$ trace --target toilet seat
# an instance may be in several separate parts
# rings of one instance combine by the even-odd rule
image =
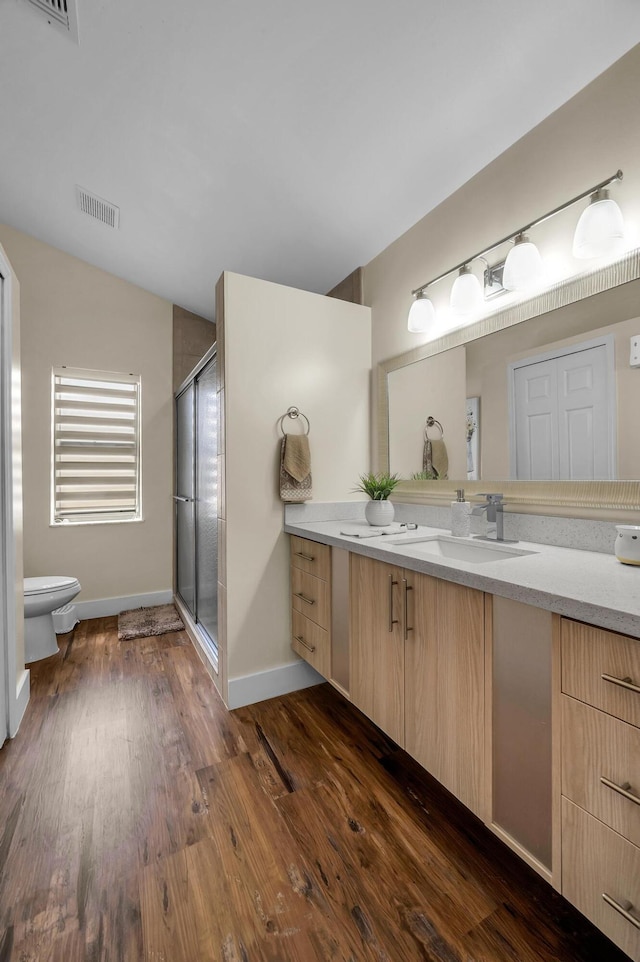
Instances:
[[[78,587],[79,591],[79,583],[77,579],[72,577],[58,576],[43,576],[41,577],[32,577],[24,579],[24,596],[27,597]]]

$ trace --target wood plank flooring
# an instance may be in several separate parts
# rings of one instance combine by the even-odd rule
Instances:
[[[32,700],[18,736],[0,751],[0,962],[414,962],[620,962],[626,958],[327,684],[228,713],[184,633],[120,643],[114,618],[84,622],[61,640],[61,654],[32,666]]]

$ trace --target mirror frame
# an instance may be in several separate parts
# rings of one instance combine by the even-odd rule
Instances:
[[[552,286],[540,294],[503,309],[491,312],[473,324],[458,329],[380,363],[377,367],[377,411],[378,471],[389,471],[389,409],[388,374],[404,367],[491,334],[640,278],[640,248],[636,248],[611,264],[573,276]],[[577,508],[582,515],[596,511],[601,515],[610,511],[640,511],[640,481],[517,481],[511,480],[486,482],[455,480],[443,481],[403,481],[396,487],[394,500],[412,503],[440,503],[451,500],[456,487],[463,486],[469,495],[477,495],[489,486],[502,491],[510,504],[521,506],[545,506],[551,513],[566,514],[566,507]]]

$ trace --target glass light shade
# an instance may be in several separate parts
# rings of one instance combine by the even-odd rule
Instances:
[[[427,331],[435,322],[436,317],[434,305],[431,300],[422,293],[419,293],[411,306],[408,317],[408,331],[414,333],[422,333]]]
[[[514,291],[528,290],[537,286],[542,278],[544,269],[541,256],[536,246],[525,235],[520,235],[507,255],[503,275],[503,285],[507,290]]]
[[[462,268],[452,287],[450,298],[450,306],[453,313],[463,316],[472,314],[480,309],[483,303],[482,290],[478,278],[467,268]]]
[[[576,228],[573,244],[573,254],[575,258],[584,259],[608,255],[614,253],[622,248],[624,243],[624,222],[622,214],[617,203],[609,198],[605,190],[593,195],[589,206],[582,212]]]

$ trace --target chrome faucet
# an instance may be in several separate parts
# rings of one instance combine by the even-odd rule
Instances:
[[[480,515],[486,511],[487,521],[489,525],[495,525],[495,536],[489,532],[485,535],[476,535],[476,539],[512,543],[518,543],[514,539],[504,539],[504,526],[503,493],[483,493],[478,496],[487,498],[485,504],[478,505],[472,509],[472,515]]]

